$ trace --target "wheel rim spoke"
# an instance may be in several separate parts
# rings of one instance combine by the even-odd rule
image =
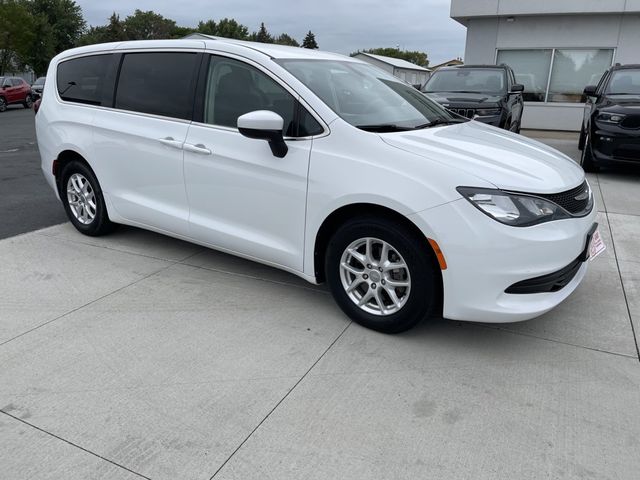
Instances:
[[[70,210],[75,219],[81,224],[88,225],[94,220],[97,213],[97,206],[95,193],[88,179],[79,173],[74,173],[68,179],[66,188],[67,192],[67,201]]]
[[[339,267],[341,282],[346,294],[359,308],[368,313],[380,316],[387,316],[397,312],[406,305],[411,289],[411,278],[409,269],[402,256],[395,247],[387,242],[373,237],[365,237],[357,240],[348,245],[343,252]]]

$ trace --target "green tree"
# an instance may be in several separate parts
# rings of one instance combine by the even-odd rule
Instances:
[[[300,47],[300,44],[292,37],[285,33],[283,33],[276,38],[275,41],[276,44],[292,46],[296,47]]]
[[[0,75],[4,75],[5,72],[15,70],[23,66],[25,60],[31,50],[31,46],[35,39],[33,28],[34,20],[25,2],[21,0],[0,0]]]
[[[319,47],[316,41],[315,36],[310,30],[305,37],[303,41],[302,46],[303,48],[312,49],[318,49]]]
[[[26,3],[30,8],[31,12],[35,17],[42,16],[44,21],[52,28],[53,49],[55,53],[74,47],[86,27],[86,23],[83,17],[81,7],[72,0],[31,0]]]
[[[163,16],[152,11],[143,11],[136,9],[133,15],[126,17],[123,23],[124,30],[126,34],[127,39],[132,40],[167,39],[171,38],[172,34],[176,27],[176,24],[174,20],[164,18]]]
[[[264,24],[265,23],[261,23],[259,30],[251,35],[251,40],[262,43],[274,43],[274,39],[272,35],[268,32]]]
[[[109,24],[102,26],[93,26],[79,39],[78,44],[81,45],[85,45],[110,42],[115,42],[127,40],[127,36],[122,22],[120,19],[119,15],[114,12],[109,19]]]
[[[217,23],[212,19],[205,21],[200,21],[196,29],[197,32],[208,35],[217,35]]]
[[[429,62],[427,53],[418,51],[408,51],[390,47],[383,48],[364,49],[361,53],[368,53],[402,59],[423,67],[428,67]],[[360,52],[360,51],[350,54],[353,56]]]
[[[247,27],[238,23],[235,19],[224,18],[218,22],[215,31],[216,31],[215,35],[222,37],[229,38],[245,40],[249,38],[249,32]]]

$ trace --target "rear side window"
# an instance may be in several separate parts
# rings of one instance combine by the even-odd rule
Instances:
[[[115,108],[182,119],[190,119],[193,105],[194,86],[193,82],[197,61],[199,57],[197,53],[169,52],[154,52],[152,53],[137,53],[125,54],[121,66],[116,92]]]
[[[101,106],[103,98],[103,86],[112,57],[112,53],[103,55],[87,56],[65,61],[59,64],[57,70],[57,86],[58,92],[62,100]]]

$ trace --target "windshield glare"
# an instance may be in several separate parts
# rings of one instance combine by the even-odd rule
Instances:
[[[612,75],[607,88],[606,94],[612,95],[621,94],[640,95],[640,70],[616,70]]]
[[[434,72],[429,79],[423,89],[426,92],[450,92],[473,93],[502,93],[506,91],[505,75],[503,70],[495,69],[466,69],[462,68],[453,70],[442,70]]]
[[[411,86],[375,67],[351,61],[317,60],[302,60],[282,59],[277,62],[303,83],[312,91],[338,115],[347,122],[357,127],[388,126],[390,131],[394,129],[409,129],[435,122],[444,122],[459,119]]]

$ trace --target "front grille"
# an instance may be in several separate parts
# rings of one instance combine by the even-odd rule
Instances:
[[[553,273],[519,282],[512,285],[505,290],[505,293],[512,294],[529,294],[557,292],[563,288],[571,282],[579,270],[584,260],[581,258],[577,258],[564,268]]]
[[[475,115],[476,114],[476,110],[472,108],[449,108],[449,110],[462,116],[468,118],[472,119]]]
[[[625,117],[623,121],[620,123],[621,127],[631,129],[639,129],[640,127],[640,115],[631,115],[626,117]]]
[[[575,215],[586,214],[589,204],[590,196],[589,187],[586,180],[581,185],[573,189],[563,192],[555,194],[537,194],[535,195],[546,199],[558,205],[566,210],[570,213]]]

